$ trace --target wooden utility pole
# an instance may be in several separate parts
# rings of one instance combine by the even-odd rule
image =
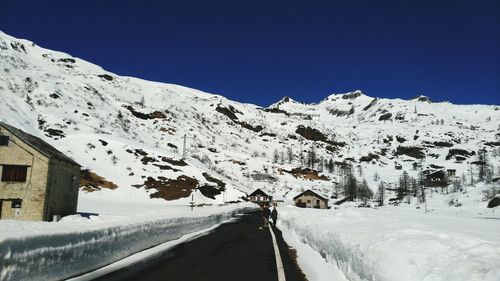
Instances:
[[[193,211],[194,205],[195,204],[194,199],[194,194],[192,194],[191,199],[190,205],[191,209],[191,211]]]
[[[187,136],[185,133],[184,137],[183,146],[182,156],[182,160],[185,160],[186,154],[186,140]]]

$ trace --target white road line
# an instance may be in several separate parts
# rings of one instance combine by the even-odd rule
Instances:
[[[283,266],[280,253],[279,250],[274,233],[272,230],[272,228],[270,225],[269,229],[271,233],[274,249],[276,262],[278,277],[278,281],[284,281],[286,280]]]

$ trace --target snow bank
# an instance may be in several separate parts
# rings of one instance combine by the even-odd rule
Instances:
[[[135,218],[131,218],[132,222],[125,223],[123,219],[107,224],[112,226],[105,227],[101,225],[96,227],[96,223],[88,222],[87,224],[70,220],[57,223],[26,223],[37,226],[51,226],[37,231],[30,231],[31,235],[25,235],[21,234],[17,237],[2,238],[0,234],[0,280],[61,280],[93,270],[124,258],[132,254],[170,240],[178,239],[183,235],[204,229],[227,220],[246,209],[241,208],[205,216],[191,216],[171,218],[158,218],[140,222]],[[82,227],[78,232],[74,230],[75,225]],[[3,222],[2,228],[6,227],[10,222]],[[19,222],[10,221],[15,226],[19,226]],[[69,230],[60,229],[66,225],[69,226]],[[90,228],[85,230],[86,224]]]
[[[495,281],[500,280],[500,217],[467,217],[447,216],[436,214],[424,214],[419,210],[401,209],[395,210],[391,208],[374,210],[369,209],[346,208],[338,210],[301,209],[294,207],[282,207],[280,214],[281,222],[279,226],[285,232],[291,232],[322,255],[326,260],[337,265],[349,280],[411,281],[416,280],[436,281],[440,280],[469,281],[475,280],[482,281],[486,280]]]

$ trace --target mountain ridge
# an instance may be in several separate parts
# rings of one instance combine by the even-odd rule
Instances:
[[[500,135],[495,124],[500,123],[500,111],[497,105],[456,105],[449,103],[431,103],[412,100],[377,98],[366,96],[359,90],[341,94],[334,94],[315,104],[303,104],[286,97],[266,108],[252,104],[236,102],[221,96],[182,86],[117,75],[93,64],[61,52],[44,49],[27,40],[19,40],[0,32],[0,61],[3,74],[0,78],[0,94],[6,102],[0,105],[1,120],[41,137],[74,158],[86,168],[116,183],[120,187],[112,191],[98,190],[92,194],[102,194],[112,199],[123,195],[124,199],[134,196],[144,199],[168,197],[180,202],[188,202],[191,192],[202,194],[199,201],[212,203],[224,201],[222,193],[230,193],[229,199],[233,200],[259,186],[279,195],[311,188],[330,195],[341,180],[339,172],[327,172],[324,161],[331,160],[337,163],[348,163],[356,170],[358,166],[372,174],[376,169],[383,179],[389,182],[396,180],[393,165],[400,162],[407,171],[417,159],[404,153],[399,147],[417,147],[426,157],[426,163],[454,168],[463,173],[467,171],[466,162],[457,163],[455,155],[448,159],[450,146],[445,148],[433,145],[435,141],[450,143],[452,149],[474,151],[479,147],[487,147],[492,157],[498,145],[489,146],[484,143],[496,143]],[[307,155],[313,147],[319,156],[311,166],[329,177],[327,182],[306,180],[299,174],[285,173],[299,167],[305,168]],[[185,134],[187,138],[186,165],[180,165]],[[215,178],[227,184],[222,188],[210,178]],[[378,183],[369,179],[370,188],[375,190]],[[270,176],[263,182],[258,175]],[[98,196],[82,192],[83,196]]]

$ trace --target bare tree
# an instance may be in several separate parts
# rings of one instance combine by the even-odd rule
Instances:
[[[334,171],[334,166],[333,159],[329,159],[328,163],[328,167],[329,173],[333,173]]]
[[[277,163],[279,160],[279,153],[277,149],[275,149],[273,153],[273,163]]]
[[[381,180],[378,187],[378,204],[379,206],[383,206],[384,204],[385,190],[385,186],[383,182]]]
[[[323,156],[321,156],[318,162],[318,166],[317,170],[322,172],[324,168],[324,160]]]
[[[312,145],[311,149],[308,153],[308,162],[307,160],[308,166],[312,169],[314,169],[315,164],[317,160],[317,156],[316,151],[314,145]]]
[[[301,167],[305,166],[305,157],[303,152],[301,150],[299,157],[300,157],[300,161]]]
[[[472,165],[469,165],[470,177],[470,186],[474,186],[474,179]]]
[[[288,163],[291,164],[294,158],[293,150],[291,146],[290,145],[287,149],[287,151]]]
[[[360,198],[363,200],[364,204],[367,204],[368,199],[374,198],[373,197],[373,192],[369,187],[366,180],[364,178],[361,184],[358,188],[359,189],[358,193]]]

